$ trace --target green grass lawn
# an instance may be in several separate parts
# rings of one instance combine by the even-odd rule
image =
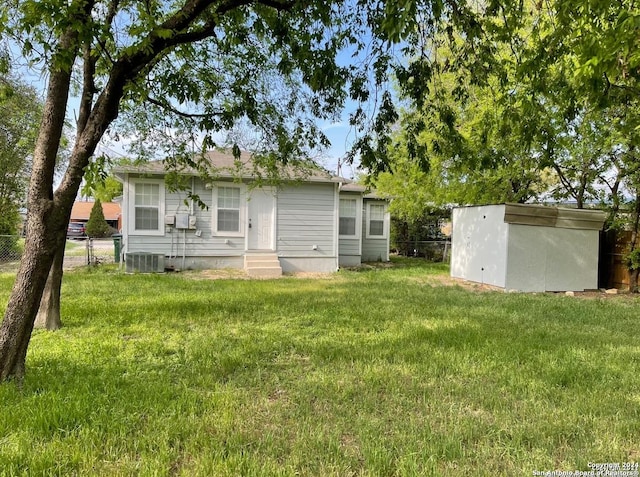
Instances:
[[[589,462],[634,462],[640,460],[640,302],[629,297],[587,299],[562,295],[479,292],[440,284],[445,266],[405,260],[390,268],[341,272],[329,278],[287,278],[269,281],[199,279],[199,274],[125,275],[111,270],[66,272],[63,293],[63,329],[55,333],[35,331],[27,360],[27,378],[21,391],[11,384],[0,385],[0,475],[367,476],[529,476],[536,470],[588,470]],[[13,277],[0,274],[0,298],[5,304]]]

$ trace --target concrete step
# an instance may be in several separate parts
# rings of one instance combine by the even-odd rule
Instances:
[[[265,260],[254,260],[246,262],[245,263],[245,268],[249,267],[251,268],[274,267],[280,267],[280,264],[279,260],[269,260],[263,259]]]
[[[253,277],[270,278],[280,277],[283,274],[277,254],[271,253],[258,252],[246,254],[244,258],[244,267],[248,275]]]
[[[282,276],[282,270],[280,267],[274,268],[276,267],[262,267],[258,268],[250,268],[246,269],[247,275],[251,277],[268,278],[277,278]]]

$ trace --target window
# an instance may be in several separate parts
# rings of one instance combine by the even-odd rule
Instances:
[[[239,232],[240,226],[240,193],[239,188],[233,187],[220,187],[218,190],[217,206],[218,210],[217,221],[217,230],[220,232]]]
[[[242,192],[240,186],[234,186],[225,185],[214,188],[214,218],[213,223],[214,229],[213,233],[217,235],[230,236],[241,236],[243,232],[243,222],[244,208],[242,202]]]
[[[357,199],[340,199],[339,218],[339,236],[355,237],[359,234],[357,234],[358,203]]]
[[[367,229],[367,238],[386,238],[385,215],[385,204],[369,204],[368,206],[368,212],[367,216],[368,220]]]
[[[132,204],[132,210],[130,209],[132,220],[130,224],[133,234],[144,235],[160,235],[164,234],[164,224],[163,220],[164,210],[164,187],[161,181],[147,181],[137,181],[132,183],[130,203]]]

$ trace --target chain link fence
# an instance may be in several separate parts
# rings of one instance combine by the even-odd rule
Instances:
[[[70,269],[83,266],[104,264],[109,263],[114,263],[114,245],[112,239],[87,239],[83,240],[68,240],[65,250],[64,269]],[[20,264],[21,257],[24,249],[24,238],[16,235],[0,235],[0,272],[16,272]]]
[[[0,235],[0,272],[17,270],[24,247],[24,239],[16,235]]]
[[[86,241],[86,265],[97,265],[109,263],[114,263],[114,244],[112,239],[96,239],[88,238]],[[65,261],[66,263],[66,256]]]
[[[395,252],[399,255],[410,257],[419,257],[434,262],[447,262],[450,258],[451,244],[450,240],[434,240],[430,241],[399,241],[394,243]]]

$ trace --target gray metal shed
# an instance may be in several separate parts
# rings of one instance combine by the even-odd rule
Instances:
[[[452,242],[451,277],[492,285],[506,289],[530,292],[543,291],[578,291],[598,288],[598,264],[599,234],[607,214],[597,210],[573,209],[524,204],[501,204],[494,205],[454,208],[452,216],[453,227]]]

